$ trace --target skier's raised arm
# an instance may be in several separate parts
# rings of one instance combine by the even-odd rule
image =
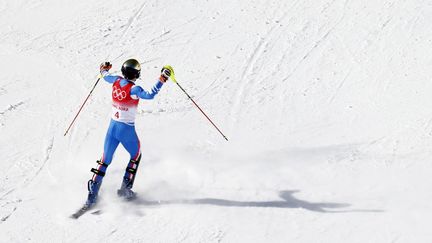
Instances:
[[[138,86],[134,86],[131,90],[130,94],[132,98],[136,98],[137,97],[143,99],[153,99],[158,93],[162,87],[165,82],[167,81],[171,74],[170,70],[164,68],[161,70],[161,74],[156,84],[152,87],[151,92],[145,91],[142,87]]]
[[[105,81],[112,84],[113,83],[120,77],[116,75],[110,75],[109,71],[112,67],[112,64],[109,62],[105,62],[100,65],[100,72],[102,76]]]

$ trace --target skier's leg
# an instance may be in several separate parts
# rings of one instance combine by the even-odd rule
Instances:
[[[123,145],[129,153],[130,155],[130,160],[127,167],[125,172],[124,177],[125,178],[129,179],[131,183],[130,188],[132,188],[132,187],[136,172],[137,172],[140,160],[141,159],[140,144],[139,139],[138,141],[121,143],[123,144]]]
[[[91,170],[94,174],[92,178],[88,182],[88,189],[89,193],[86,205],[91,206],[95,204],[97,200],[99,189],[102,183],[102,180],[105,175],[107,167],[111,162],[115,151],[119,143],[119,142],[113,135],[112,137],[111,130],[112,128],[110,124],[110,127],[105,138],[104,149],[104,153],[101,160],[96,161],[98,164],[96,168],[92,168]]]
[[[134,128],[135,127],[131,126],[126,128],[125,129],[123,138],[121,142],[130,155],[130,159],[125,171],[121,187],[118,191],[118,195],[130,199],[134,198],[136,196],[132,190],[133,185],[140,161],[141,157],[140,147],[140,143]]]

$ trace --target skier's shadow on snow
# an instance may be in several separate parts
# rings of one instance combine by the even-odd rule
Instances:
[[[135,201],[139,204],[149,206],[154,205],[185,204],[193,204],[210,205],[228,207],[251,207],[274,208],[300,208],[316,212],[325,213],[338,213],[361,212],[369,212],[371,213],[384,212],[383,210],[369,209],[343,209],[351,206],[350,204],[342,203],[320,202],[310,202],[299,199],[292,195],[299,190],[287,190],[279,192],[279,197],[284,200],[272,201],[237,201],[213,198],[191,199],[168,200],[164,201],[146,200],[139,198]]]

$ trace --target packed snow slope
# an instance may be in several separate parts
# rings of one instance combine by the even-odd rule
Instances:
[[[186,0],[182,1],[130,1],[2,0],[0,4],[0,228],[0,242],[432,242],[432,176],[432,84],[430,80],[432,60],[432,2],[424,0],[395,0],[213,1]],[[142,62],[142,77],[138,84],[148,88],[155,82],[163,65],[169,64],[174,67],[177,79],[229,138],[225,141],[175,84],[167,82],[155,100],[141,101],[135,127],[141,140],[143,157],[134,188],[140,200],[133,202],[120,201],[116,195],[128,158],[127,152],[120,146],[104,180],[100,194],[99,215],[87,214],[75,221],[68,217],[85,202],[90,171],[102,154],[104,137],[110,120],[110,84],[100,82],[68,135],[62,135],[97,79],[99,63],[110,60],[116,73],[127,58],[136,58]]]

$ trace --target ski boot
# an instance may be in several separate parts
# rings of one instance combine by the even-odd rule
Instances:
[[[119,197],[122,197],[127,200],[132,200],[136,198],[136,194],[135,192],[131,190],[131,182],[129,178],[123,178],[123,181],[121,187],[117,192],[117,193]]]
[[[136,198],[136,193],[131,190],[132,189],[135,177],[139,164],[141,157],[141,153],[136,160],[130,160],[125,172],[121,186],[121,187],[117,192],[118,196],[123,198],[127,200],[132,200]]]
[[[94,174],[91,180],[88,181],[88,197],[85,206],[89,207],[89,208],[95,205],[97,201],[98,195],[99,190],[102,183],[102,180],[105,175],[105,171],[106,171],[108,165],[104,163],[101,161],[97,161],[98,164],[97,169],[93,168],[91,170]]]
[[[84,204],[89,208],[90,208],[94,206],[96,204],[99,190],[102,181],[96,182],[92,180],[89,180],[88,183],[88,191],[89,191],[86,203]]]

